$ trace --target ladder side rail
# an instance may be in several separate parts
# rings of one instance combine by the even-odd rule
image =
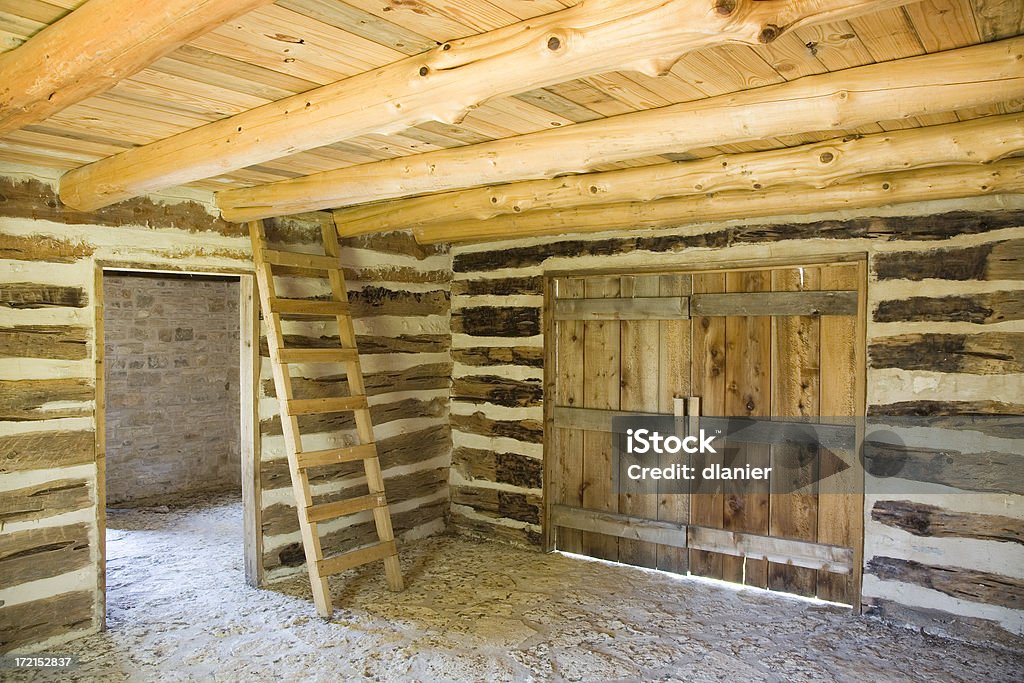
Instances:
[[[306,471],[298,467],[298,454],[303,450],[297,417],[289,413],[288,404],[293,395],[289,369],[281,362],[280,352],[284,345],[280,314],[272,312],[271,302],[276,296],[271,266],[263,259],[263,248],[266,244],[266,234],[262,221],[254,221],[249,224],[260,302],[264,317],[273,376],[279,404],[280,416],[287,457],[296,503],[300,532],[315,605],[320,616],[329,617],[333,610],[326,576],[320,575],[319,566],[323,558],[320,540],[315,524],[308,522],[304,511],[313,504]]]
[[[348,302],[349,298],[340,260],[340,248],[337,230],[332,216],[329,220],[322,221],[321,226],[325,253],[336,260],[338,269],[329,271],[330,285],[336,300]],[[384,506],[373,509],[376,530],[381,543],[394,542],[394,534],[389,507]],[[378,456],[362,461],[370,493],[384,493],[385,487]],[[354,411],[358,437],[363,445],[375,442],[370,411],[368,407]],[[397,551],[384,559],[386,579],[392,591],[401,591],[404,587]],[[365,386],[358,354],[353,362],[346,363],[346,374],[351,395],[365,395]],[[350,310],[346,316],[337,316],[340,343],[346,348],[358,349]]]

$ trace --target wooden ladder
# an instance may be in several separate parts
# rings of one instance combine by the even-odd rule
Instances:
[[[327,577],[370,562],[383,560],[387,581],[391,590],[402,591],[403,581],[372,426],[343,273],[340,265],[338,236],[332,224],[322,224],[324,256],[268,249],[263,221],[249,223],[261,309],[265,321],[273,375],[280,408],[282,427],[290,473],[297,505],[300,531],[315,604],[320,616],[330,617],[332,609]],[[314,504],[309,482],[308,469],[362,460],[370,494],[346,500]],[[356,550],[324,558],[317,524],[371,509],[379,542]],[[308,451],[303,449],[298,416],[340,412],[353,412],[359,444],[355,446]],[[294,399],[289,366],[296,363],[344,364],[350,396],[335,398]],[[282,329],[282,317],[305,319],[336,319],[339,332],[339,348],[286,348]],[[274,266],[330,281],[331,299],[299,299],[278,297],[275,290]]]

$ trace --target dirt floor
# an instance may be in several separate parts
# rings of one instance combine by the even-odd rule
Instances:
[[[79,669],[58,675],[60,681],[362,681],[720,681],[1022,681],[1024,652],[1014,654],[946,641],[850,614],[833,606],[560,555],[543,555],[496,544],[445,536],[402,546],[407,591],[390,594],[374,564],[333,579],[336,612],[330,623],[316,617],[304,576],[263,591],[243,583],[240,502],[222,498],[185,507],[111,511],[108,520],[109,630],[60,648],[81,658]],[[43,680],[24,671],[11,680]]]

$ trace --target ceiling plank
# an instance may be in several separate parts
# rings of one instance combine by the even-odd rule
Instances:
[[[663,199],[650,202],[629,202],[500,215],[484,221],[472,220],[435,224],[414,229],[413,233],[419,243],[482,241],[587,232],[679,227],[692,223],[817,213],[846,209],[862,209],[902,203],[1020,192],[1024,191],[1024,159],[1012,158],[987,165],[938,167],[873,175],[819,188],[785,185],[762,191],[735,191]]]
[[[335,210],[334,214],[340,235],[346,237],[471,219],[482,220],[505,214],[637,201],[654,201],[668,197],[740,190],[760,190],[781,185],[820,187],[870,174],[953,164],[986,164],[1024,150],[1024,116],[1017,114],[856,138],[834,139],[793,148],[716,157],[701,160],[484,187]]]
[[[231,190],[219,194],[218,201],[226,220],[239,221],[421,194],[591,170],[596,164],[627,160],[651,154],[687,151],[705,145],[747,143],[774,136],[825,130],[842,131],[873,122],[983,105],[1024,96],[1024,73],[1020,68],[1024,37],[815,76],[763,88],[609,118],[473,146],[337,170],[269,186]]]
[[[961,47],[980,42],[980,36],[969,0],[925,0],[906,8],[916,33],[926,51],[931,52]]]
[[[297,95],[71,171],[61,179],[60,198],[79,210],[91,210],[151,191],[186,183],[369,132],[390,133],[430,120],[456,122],[484,101],[579,77],[623,69],[663,73],[683,54],[699,48],[734,42],[770,42],[787,30],[815,21],[842,19],[903,4],[904,0],[604,0],[583,4],[438,47],[434,50]]]
[[[406,54],[357,35],[276,5],[257,10],[224,25],[192,41],[193,46],[248,63],[313,81],[320,85],[336,81],[405,58]]]
[[[91,0],[75,11],[39,32],[23,45],[0,56],[0,72],[6,76],[0,84],[0,135],[40,121],[74,103],[105,90],[120,80],[140,70],[181,45],[231,19],[262,5],[268,4],[270,0]]]
[[[432,48],[436,46],[436,42],[418,33],[411,31],[352,6],[335,0],[278,0],[277,5],[389,47],[409,55],[414,55]]]

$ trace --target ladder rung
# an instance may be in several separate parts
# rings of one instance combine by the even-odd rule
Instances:
[[[270,299],[271,312],[276,314],[297,315],[325,316],[348,315],[349,311],[349,303],[332,300],[298,299],[282,298],[278,297]]]
[[[392,556],[397,554],[396,546],[394,541],[386,541],[351,552],[338,555],[318,561],[317,566],[320,576],[327,576],[339,573],[348,569]]]
[[[313,349],[279,349],[278,354],[279,362],[287,364],[298,363],[348,363],[358,359],[358,351],[354,349],[334,348],[315,348]]]
[[[262,253],[263,260],[274,265],[325,270],[337,270],[341,267],[339,260],[333,257],[320,255],[264,249]]]
[[[308,399],[292,399],[287,401],[287,409],[290,416],[351,411],[364,409],[368,407],[366,396],[361,395],[347,397]]]
[[[319,522],[384,506],[387,504],[385,493],[376,493],[345,500],[310,506],[306,508],[308,522]]]
[[[347,447],[305,452],[296,454],[299,469],[338,464],[371,458],[378,456],[375,442],[351,447]]]

